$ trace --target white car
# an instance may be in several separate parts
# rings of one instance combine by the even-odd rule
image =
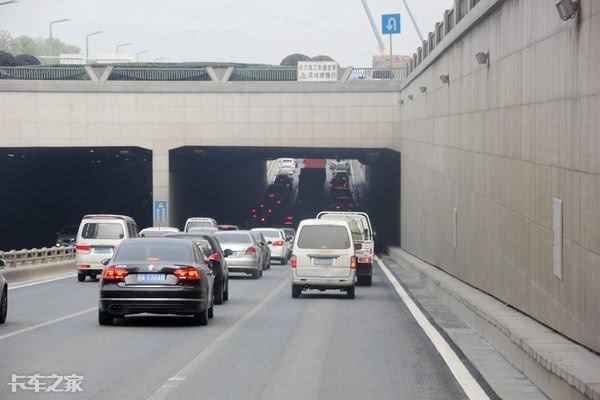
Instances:
[[[279,159],[278,170],[278,174],[283,174],[292,175],[294,174],[297,167],[296,161],[295,159],[287,158],[281,158],[283,159]]]
[[[253,228],[252,231],[261,233],[267,241],[270,251],[271,257],[270,255],[271,260],[275,260],[279,261],[281,265],[287,264],[288,258],[288,241],[284,231],[282,229],[270,228]]]
[[[179,232],[179,229],[175,227],[147,227],[149,228],[142,229],[139,233],[140,237],[160,237],[165,236],[171,233],[175,233]]]
[[[126,238],[134,238],[139,236],[137,225],[131,217],[120,215],[86,215],[83,218],[78,230],[76,245],[76,264],[78,272],[78,281],[83,282],[87,276],[91,276],[93,280],[102,273],[104,266],[102,263],[103,260],[112,258],[117,246]]]
[[[185,224],[184,231],[188,233],[190,229],[195,228],[211,228],[218,229],[218,225],[217,221],[212,218],[202,217],[191,217],[193,218],[188,218]]]
[[[291,262],[292,278],[292,298],[298,298],[304,289],[317,289],[323,291],[329,289],[335,289],[345,291],[348,298],[355,298],[355,292],[356,258],[353,237],[348,223],[343,221],[310,219],[301,221],[296,235]]]

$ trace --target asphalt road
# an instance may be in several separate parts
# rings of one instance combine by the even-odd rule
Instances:
[[[310,292],[299,299],[291,299],[288,266],[275,265],[259,280],[239,279],[231,280],[231,301],[215,308],[215,317],[207,327],[193,326],[187,317],[128,317],[112,327],[100,327],[97,322],[98,283],[93,282],[77,283],[75,277],[11,290],[8,322],[0,328],[0,399],[27,399],[64,398],[91,399],[288,399],[462,399],[465,395],[444,362],[379,269],[375,268],[374,285],[368,288],[358,287],[355,300],[348,300],[334,292]],[[75,394],[51,394],[22,391],[13,394],[9,385],[13,373],[28,375],[84,375],[83,392]]]

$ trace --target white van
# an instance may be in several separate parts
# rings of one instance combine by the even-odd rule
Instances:
[[[218,230],[218,224],[216,220],[212,218],[202,217],[191,217],[193,218],[188,218],[185,224],[184,231],[188,233],[190,229],[195,228],[200,228],[204,229],[208,228],[212,229],[213,228]]]
[[[317,219],[324,220],[339,220],[349,222],[351,230],[353,234],[357,260],[357,285],[362,286],[371,286],[375,244],[374,241],[375,234],[372,227],[368,214],[363,212],[348,212],[324,211],[317,214]]]
[[[355,284],[356,262],[354,243],[349,225],[345,221],[309,219],[301,221],[296,236],[291,260],[292,274],[292,298],[298,298],[303,290],[310,289],[326,290],[331,289],[338,289],[346,292],[348,298],[355,298]]]
[[[126,238],[134,238],[139,236],[137,225],[131,217],[119,215],[85,215],[78,229],[76,245],[76,264],[78,272],[78,281],[83,282],[88,275],[95,279],[97,275],[102,274],[103,268],[102,260],[111,258],[118,245]]]

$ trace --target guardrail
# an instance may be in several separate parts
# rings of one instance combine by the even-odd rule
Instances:
[[[352,68],[352,71],[350,75],[349,80],[401,80],[406,78],[408,74],[408,67],[400,67],[390,68],[380,67],[378,68]]]
[[[117,66],[113,68],[108,80],[115,81],[122,81],[126,80],[139,81],[210,81],[211,79],[206,67],[190,68],[150,68],[128,67],[121,67]]]
[[[89,80],[90,78],[87,72],[83,66],[57,67],[40,67],[33,66],[29,67],[0,67],[0,79],[25,80]]]
[[[229,81],[297,81],[297,69],[294,67],[274,67],[272,68],[234,68]]]
[[[0,259],[3,259],[7,263],[7,268],[28,265],[36,265],[75,259],[75,246],[69,247],[56,247],[36,249],[10,250],[12,251],[0,251]]]

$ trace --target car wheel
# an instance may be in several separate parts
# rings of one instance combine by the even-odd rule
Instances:
[[[258,279],[260,276],[260,272],[262,271],[255,270],[257,271],[253,271],[251,274],[252,279]]]
[[[346,295],[348,297],[346,298],[353,299],[355,298],[355,287],[353,286],[349,288],[348,287]]]
[[[301,295],[302,289],[301,287],[296,285],[292,285],[292,298],[297,298]]]
[[[195,325],[200,325],[204,326],[208,324],[208,308],[207,308],[202,312],[193,316],[193,321]]]
[[[221,286],[220,290],[216,291],[215,292],[213,297],[214,299],[214,304],[220,305],[223,304],[224,298],[225,285],[224,282]]]
[[[79,282],[84,282],[86,277],[85,274],[80,273],[79,272],[77,277]]]
[[[98,319],[99,325],[104,325],[108,326],[113,325],[114,320],[114,316],[111,314],[107,312],[103,311],[99,309],[98,312]]]
[[[361,276],[357,277],[357,284],[360,286],[371,286],[372,284],[372,277],[370,276]]]
[[[224,301],[228,301],[229,297],[229,288],[228,279],[226,282],[226,288],[223,294],[223,299]]]
[[[0,299],[0,324],[4,324],[6,320],[7,316],[8,306],[8,301],[7,288],[3,288],[2,295]]]
[[[214,317],[214,304],[211,304],[211,305],[208,310],[208,318],[211,319]]]

